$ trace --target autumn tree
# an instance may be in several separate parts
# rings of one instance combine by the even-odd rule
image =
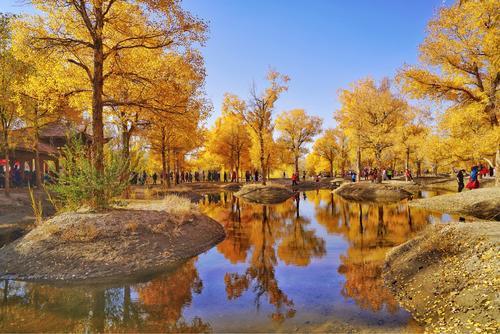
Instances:
[[[254,134],[259,150],[260,167],[262,179],[262,184],[265,185],[268,172],[268,166],[265,161],[270,159],[270,151],[266,150],[266,137],[272,137],[272,133],[274,126],[272,119],[272,114],[274,110],[275,104],[281,93],[287,90],[287,84],[289,80],[288,76],[279,73],[271,69],[267,75],[269,85],[263,93],[258,94],[254,86],[251,90],[248,104],[236,96],[231,94],[226,94],[224,103],[228,106],[228,111],[239,114]]]
[[[26,65],[15,57],[12,50],[12,29],[11,31],[12,16],[0,13],[0,123],[1,147],[5,157],[5,193],[8,197],[10,186],[10,159],[9,155],[10,145],[10,133],[19,120],[18,115],[18,109],[15,100],[15,85],[24,79],[26,71]]]
[[[39,151],[40,131],[49,124],[64,118],[70,119],[74,118],[74,112],[69,106],[67,97],[65,93],[66,88],[70,85],[66,79],[64,66],[60,61],[49,56],[48,54],[40,52],[35,52],[30,48],[22,30],[14,30],[13,51],[15,56],[25,64],[25,76],[23,81],[14,85],[16,103],[18,108],[19,117],[26,128],[26,134],[29,138],[25,138],[30,142],[35,155],[35,167],[36,183],[39,187],[42,183],[41,163]]]
[[[404,124],[399,129],[398,138],[396,147],[400,153],[402,153],[404,157],[404,163],[405,169],[410,169],[410,159],[423,143],[423,138],[428,135],[428,127],[424,122],[429,118],[429,114],[423,110],[415,107],[409,107],[402,117],[404,118]],[[417,176],[420,176],[420,166],[417,166]],[[414,160],[417,164],[417,159]]]
[[[449,7],[442,6],[437,15],[428,25],[428,34],[420,48],[420,58],[421,64],[417,66],[405,66],[398,75],[404,89],[416,98],[426,98],[440,102],[444,101],[451,104],[447,112],[458,120],[462,119],[465,122],[455,122],[455,125],[466,129],[471,125],[467,119],[470,114],[474,115],[473,122],[479,124],[489,130],[487,138],[492,140],[487,143],[491,148],[491,153],[496,154],[496,171],[500,170],[500,140],[498,99],[500,80],[499,58],[500,54],[500,24],[499,19],[500,3],[495,0],[475,1],[471,0],[457,1]],[[500,173],[496,172],[496,185],[500,184]]]
[[[312,142],[314,137],[321,132],[322,119],[318,117],[307,115],[303,109],[294,109],[287,112],[284,112],[279,115],[276,120],[276,128],[280,133],[279,139],[284,143],[286,148],[292,152],[295,170],[298,175],[299,172],[299,159],[306,151],[305,144]]]
[[[147,59],[150,49],[146,54],[140,50],[119,60],[122,64],[115,66],[134,70],[138,77],[132,82],[122,78],[116,78],[109,83],[113,86],[110,90],[118,103],[111,108],[111,114],[115,123],[119,130],[121,139],[122,156],[126,164],[129,158],[130,143],[133,136],[145,131],[154,126],[153,121],[160,123],[160,127],[169,127],[175,128],[177,124],[169,124],[169,122],[191,122],[196,126],[198,121],[206,116],[206,109],[200,105],[205,77],[203,60],[199,54],[195,52],[178,53],[170,52],[166,54],[158,50],[153,53],[154,57]],[[130,103],[119,103],[120,100],[126,100]],[[171,129],[165,129],[166,132],[172,132]]]
[[[236,171],[237,179],[239,179],[242,162],[247,161],[246,165],[248,166],[248,162],[250,159],[249,153],[251,144],[251,139],[248,133],[247,128],[243,120],[239,114],[234,114],[230,112],[225,112],[227,106],[223,106],[223,115],[217,119],[213,129],[212,129],[207,145],[208,150],[216,155],[225,167]]]
[[[313,146],[313,153],[325,160],[328,161],[330,174],[333,178],[334,174],[333,172],[334,166],[334,162],[339,153],[339,146],[337,142],[337,136],[339,131],[335,129],[328,129],[324,131],[322,136],[316,140]]]
[[[50,49],[56,57],[67,60],[67,64],[77,66],[83,79],[82,92],[91,91],[93,146],[93,157],[98,175],[102,175],[104,168],[104,150],[103,111],[105,106],[114,106],[138,104],[125,99],[118,100],[106,90],[107,82],[113,77],[119,76],[135,80],[134,73],[125,68],[117,69],[110,66],[116,59],[133,50],[148,49],[171,49],[188,47],[194,42],[204,42],[205,36],[206,24],[181,8],[178,1],[137,0],[133,1],[113,0],[33,0],[33,6],[44,14],[26,20],[26,25],[31,33],[32,45],[35,49]],[[98,198],[103,194],[96,194]]]
[[[398,131],[405,120],[404,115],[408,108],[407,102],[393,94],[390,89],[389,80],[385,79],[378,85],[371,79],[365,79],[354,84],[351,90],[345,90],[341,91],[340,96],[342,106],[336,115],[337,120],[350,139],[357,147],[357,159],[358,179],[361,168],[361,149],[368,149],[374,153],[377,170],[382,170],[382,153],[388,148],[394,145]],[[381,182],[381,176],[380,174],[377,181]]]

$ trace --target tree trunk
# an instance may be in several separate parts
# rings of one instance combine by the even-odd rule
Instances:
[[[241,155],[239,151],[237,154],[236,172],[236,182],[239,183],[239,182],[240,175],[239,175],[241,160],[240,162],[241,158],[240,155]]]
[[[94,66],[92,88],[93,92],[92,99],[92,123],[93,137],[92,146],[94,165],[96,169],[98,178],[102,178],[104,173],[104,144],[103,121],[103,88],[104,80],[103,76],[104,60],[103,41],[102,36],[104,23],[103,18],[102,4],[95,6],[94,11],[96,18],[96,31],[94,41],[94,47],[93,62]],[[104,205],[104,189],[95,189],[95,203],[98,209]]]
[[[298,162],[299,158],[298,154],[295,154],[294,158],[294,162],[295,170],[296,174],[299,175],[299,169]]]
[[[405,169],[410,169],[410,161],[409,163],[410,157],[410,150],[408,146],[405,151]]]
[[[495,166],[495,184],[496,186],[500,186],[500,142],[497,147],[496,153]]]
[[[36,186],[41,188],[42,184],[41,165],[40,160],[40,156],[38,148],[36,146],[35,151],[35,168]]]
[[[129,172],[129,163],[128,163],[130,155],[130,143],[131,131],[128,130],[125,124],[122,124],[122,131],[121,135],[122,139],[122,157],[125,163],[127,163],[127,172]]]
[[[381,157],[382,152],[380,149],[376,149],[375,152],[376,165],[377,167],[376,183],[381,183],[382,181],[382,177],[381,166],[382,168]]]
[[[5,194],[8,197],[10,194],[10,158],[8,142],[8,132],[5,128],[4,131],[4,151],[6,164],[5,165],[5,182],[4,186]]]
[[[5,159],[6,163],[5,168],[5,194],[8,198],[10,195],[10,158],[8,146],[7,149],[5,151]]]
[[[420,177],[422,173],[421,172],[421,165],[422,163],[419,159],[416,163],[417,169],[417,177]]]
[[[262,175],[262,185],[266,185],[266,173],[264,145],[264,141],[262,132],[260,133],[259,134],[260,154],[261,173]],[[255,181],[258,182],[258,180]]]
[[[356,177],[358,182],[361,181],[361,149],[358,145],[357,152],[357,159],[356,163],[357,167],[357,175]]]
[[[171,151],[169,146],[167,146],[166,153],[166,173],[167,187],[169,188],[171,187],[170,172],[171,174],[170,159],[170,155],[171,157],[170,151]]]
[[[161,157],[162,173],[162,177],[163,175],[161,182],[163,185],[167,185],[168,188],[168,184],[166,182],[168,177],[167,173],[166,162],[166,149],[164,145],[162,145],[161,148]]]

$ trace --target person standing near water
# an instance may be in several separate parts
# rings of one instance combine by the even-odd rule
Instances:
[[[481,187],[480,186],[478,179],[478,173],[479,171],[478,166],[473,166],[471,170],[469,181],[465,187],[471,190],[474,189]]]
[[[461,192],[463,190],[464,186],[464,170],[459,170],[459,171],[456,176],[458,185],[458,192]]]

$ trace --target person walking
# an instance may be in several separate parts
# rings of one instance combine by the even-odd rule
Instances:
[[[459,171],[456,176],[458,185],[458,192],[461,192],[463,190],[464,186],[464,170],[459,170]]]
[[[254,173],[255,177],[254,181],[257,182],[258,182],[259,178],[259,174],[258,170],[255,170],[255,175]]]
[[[158,176],[156,172],[152,175],[153,183],[153,185],[156,185]]]
[[[307,180],[306,179],[306,172],[304,169],[303,174],[303,181]],[[299,177],[298,173],[297,176],[298,177]]]
[[[412,178],[411,171],[408,169],[406,169],[405,172],[405,177],[407,182],[409,181],[413,181],[413,176]]]
[[[294,172],[292,175],[291,180],[292,178],[292,186],[294,186],[298,184],[297,182],[298,174]]]
[[[223,176],[224,180],[223,181],[225,184],[228,180],[227,173],[228,172],[224,171]]]

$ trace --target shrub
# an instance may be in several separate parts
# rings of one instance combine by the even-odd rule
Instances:
[[[61,170],[59,174],[55,179],[53,183],[47,186],[47,191],[54,194],[54,199],[61,208],[69,210],[75,210],[82,207],[87,206],[93,209],[101,209],[109,207],[112,199],[122,193],[128,185],[128,179],[123,177],[127,171],[127,165],[117,152],[106,152],[106,157],[104,173],[99,174],[93,164],[90,158],[90,153],[87,146],[83,145],[78,139],[73,139],[62,149]],[[104,196],[96,196],[97,193],[102,193]]]

